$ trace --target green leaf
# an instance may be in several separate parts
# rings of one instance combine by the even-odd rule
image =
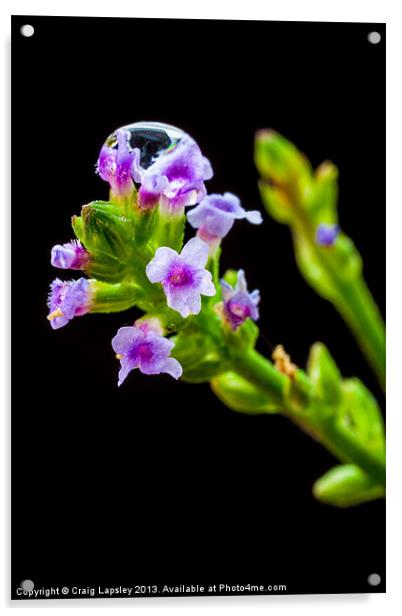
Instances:
[[[347,464],[334,467],[314,483],[313,490],[314,496],[322,502],[340,507],[347,507],[383,497],[384,495],[384,488],[376,483],[364,472],[359,467],[352,464]]]
[[[234,372],[226,372],[211,379],[211,387],[217,397],[227,406],[231,409],[240,412],[250,414],[276,413],[281,410],[279,406],[270,402],[268,398],[255,387]]]
[[[385,442],[384,423],[382,414],[378,404],[374,397],[371,393],[359,379],[355,378],[343,380],[342,387],[342,397],[343,401],[338,415],[337,422],[340,430],[346,432],[362,444],[381,460],[385,458]]]
[[[321,343],[315,343],[311,349],[309,357],[307,370],[313,386],[314,394],[325,403],[331,406],[335,406],[339,404],[341,400],[342,394],[341,386],[342,380],[341,374],[336,364],[325,345]]]

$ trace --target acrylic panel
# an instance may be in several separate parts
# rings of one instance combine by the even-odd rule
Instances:
[[[12,599],[125,598],[265,594],[385,592],[384,306],[385,302],[385,24],[374,24],[83,18],[17,16],[12,18],[13,396],[12,425]]]

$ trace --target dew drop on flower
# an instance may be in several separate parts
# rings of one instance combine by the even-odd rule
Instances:
[[[140,164],[145,170],[159,157],[162,152],[173,150],[181,140],[185,134],[182,130],[174,126],[162,123],[149,121],[143,121],[124,126],[119,129],[127,131],[130,135],[128,143],[131,149],[140,148]],[[117,135],[115,130],[106,140],[105,145],[112,148],[117,148]]]

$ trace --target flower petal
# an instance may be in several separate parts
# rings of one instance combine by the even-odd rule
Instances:
[[[209,249],[208,245],[198,237],[194,237],[188,241],[186,245],[183,248],[180,257],[184,259],[188,264],[198,268],[204,268],[206,264],[208,259]]]
[[[177,252],[168,247],[161,247],[156,250],[154,258],[150,261],[146,267],[146,274],[151,283],[161,282],[168,276],[169,270],[172,264],[179,256]]]
[[[261,213],[257,210],[253,210],[251,211],[245,211],[245,217],[250,223],[255,224],[261,224],[263,221]]]

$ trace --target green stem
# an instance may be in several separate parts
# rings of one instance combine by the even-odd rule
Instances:
[[[320,414],[311,414],[306,404],[300,404],[300,394],[308,399],[309,405],[319,404],[319,401],[314,400],[311,384],[307,375],[299,369],[295,381],[278,371],[271,362],[267,360],[255,350],[239,353],[235,351],[231,352],[232,369],[267,395],[269,400],[280,405],[284,414],[305,431],[311,435],[342,461],[356,464],[381,485],[385,485],[385,464],[339,427],[333,417],[324,417]]]
[[[294,203],[297,214],[296,235],[301,232],[308,243],[310,248],[332,282],[333,287],[336,291],[336,296],[331,300],[353,333],[372,368],[376,374],[381,387],[385,389],[385,326],[380,312],[362,276],[350,278],[346,278],[342,275],[342,271],[333,261],[331,252],[326,253],[316,245],[314,227],[297,201],[296,199]]]
[[[352,284],[343,284],[340,286],[342,293],[342,301],[337,303],[337,308],[348,325],[353,332],[359,344],[376,374],[382,388],[385,389],[385,330],[383,321],[378,308],[372,296],[363,279],[359,279]]]

